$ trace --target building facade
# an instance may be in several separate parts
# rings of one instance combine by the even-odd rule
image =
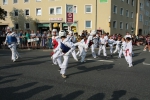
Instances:
[[[65,22],[66,10],[66,4],[70,4],[74,5],[74,22],[71,26],[72,31],[79,32],[79,34],[82,30],[86,30],[88,31],[96,29],[106,33],[107,32],[111,34],[119,33],[121,34],[125,34],[126,32],[130,32],[134,33],[136,32],[137,6],[138,2],[136,1],[143,1],[141,0],[1,0],[1,7],[7,11],[6,21],[1,21],[0,25],[1,27],[8,26],[12,27],[16,30],[27,30],[29,29],[34,30],[38,30],[42,31],[49,30],[55,28],[59,30],[68,30],[68,26]]]
[[[150,33],[150,0],[138,0],[137,5],[137,17],[136,24],[137,22],[136,27],[136,34],[146,34]]]

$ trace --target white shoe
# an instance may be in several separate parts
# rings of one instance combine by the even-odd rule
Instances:
[[[14,62],[16,62],[16,60],[11,60]]]
[[[63,73],[62,76],[61,74],[62,78],[66,78],[67,76],[66,77]]]
[[[78,61],[77,57],[76,59],[73,60]]]
[[[16,56],[16,60],[17,59],[20,57]]]
[[[129,67],[133,67],[133,65],[129,65]]]
[[[142,50],[145,51],[146,51],[146,49]]]
[[[98,57],[93,57],[96,58]]]

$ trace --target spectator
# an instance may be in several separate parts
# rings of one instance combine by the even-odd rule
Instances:
[[[22,37],[22,48],[25,49],[26,45],[26,40],[27,42],[26,36],[26,32],[23,32]]]
[[[21,30],[18,35],[20,39],[20,46],[19,46],[22,50],[22,45],[23,45],[22,41],[22,37],[23,31]]]
[[[48,32],[47,36],[49,49],[50,49],[54,48],[52,46],[52,36],[51,31],[48,31]]]
[[[42,45],[43,49],[46,49],[46,44],[47,40],[46,42],[47,38],[47,32],[45,30],[44,33],[42,35]]]
[[[28,41],[30,38],[30,31],[28,30],[26,34],[27,44],[26,43],[28,50],[30,50],[30,43]]]
[[[34,30],[32,30],[30,36],[31,39],[35,39],[36,37],[36,32],[35,34]],[[36,49],[36,41],[32,41],[31,44],[32,49]]]
[[[41,39],[41,34],[38,30],[36,36],[38,39],[39,37],[39,41],[37,41],[37,49],[40,49]]]

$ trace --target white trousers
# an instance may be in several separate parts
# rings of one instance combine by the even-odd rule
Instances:
[[[99,56],[101,52],[102,49],[103,51],[103,56],[107,56],[106,52],[106,48],[105,45],[99,45],[99,49],[98,54]]]
[[[19,57],[19,54],[16,49],[16,44],[15,43],[8,46],[10,49],[12,53],[12,55],[11,59],[15,61],[16,61],[16,57]]]
[[[124,55],[125,59],[127,62],[128,63],[127,57],[125,51],[122,50],[124,49],[120,49],[119,56],[120,59],[122,57],[122,53]]]
[[[115,54],[118,50],[118,54],[120,50],[120,46],[116,45],[116,48],[114,52]]]
[[[75,60],[78,60],[77,57],[75,50],[72,52],[71,53],[72,55]]]
[[[129,54],[127,57],[126,55],[127,64],[128,62],[129,66],[132,66],[132,55],[130,56]]]
[[[110,49],[110,52],[112,55],[113,51],[113,45],[109,45]]]
[[[66,68],[67,70],[68,64],[69,56],[64,56],[66,55],[63,56],[64,60],[63,63],[61,65],[61,69],[60,74],[65,74],[66,72]]]
[[[94,58],[96,58],[96,55],[95,50],[96,46],[97,45],[93,44],[91,46],[91,51]]]
[[[62,57],[59,55],[61,55],[59,51],[58,51],[54,53],[52,57],[52,58],[54,64],[59,66],[60,67],[61,67],[62,61]]]

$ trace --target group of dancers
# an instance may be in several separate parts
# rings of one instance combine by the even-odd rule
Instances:
[[[67,67],[68,67],[68,63],[70,55],[72,55],[75,60],[78,61],[78,55],[81,59],[80,61],[81,63],[85,62],[85,58],[88,50],[91,49],[92,55],[95,58],[97,58],[97,56],[100,56],[102,50],[103,52],[103,56],[105,56],[107,60],[106,45],[108,44],[110,48],[111,58],[113,54],[114,53],[118,52],[118,58],[121,58],[123,54],[130,68],[131,67],[132,67],[132,45],[131,35],[128,33],[127,34],[124,38],[118,38],[118,40],[116,42],[110,35],[109,37],[105,34],[101,34],[103,35],[99,36],[96,30],[91,31],[91,32],[88,36],[84,34],[81,35],[81,41],[79,41],[75,43],[74,40],[74,33],[71,31],[70,30],[67,34],[64,30],[62,30],[58,32],[56,31],[58,30],[54,29],[52,31],[52,37],[53,51],[51,55],[52,63],[59,66],[59,70],[62,77],[62,78],[66,78],[66,75],[65,75]],[[7,29],[7,34],[5,44],[7,44],[10,49],[12,52],[12,56],[11,58],[14,63],[19,57],[19,55],[16,49],[17,44],[19,44],[20,43],[19,38],[15,32],[11,31],[9,27]],[[99,47],[98,54],[96,54],[95,49],[98,45]],[[113,52],[113,48],[115,44],[116,46],[116,48]],[[78,52],[75,51],[78,46]]]

